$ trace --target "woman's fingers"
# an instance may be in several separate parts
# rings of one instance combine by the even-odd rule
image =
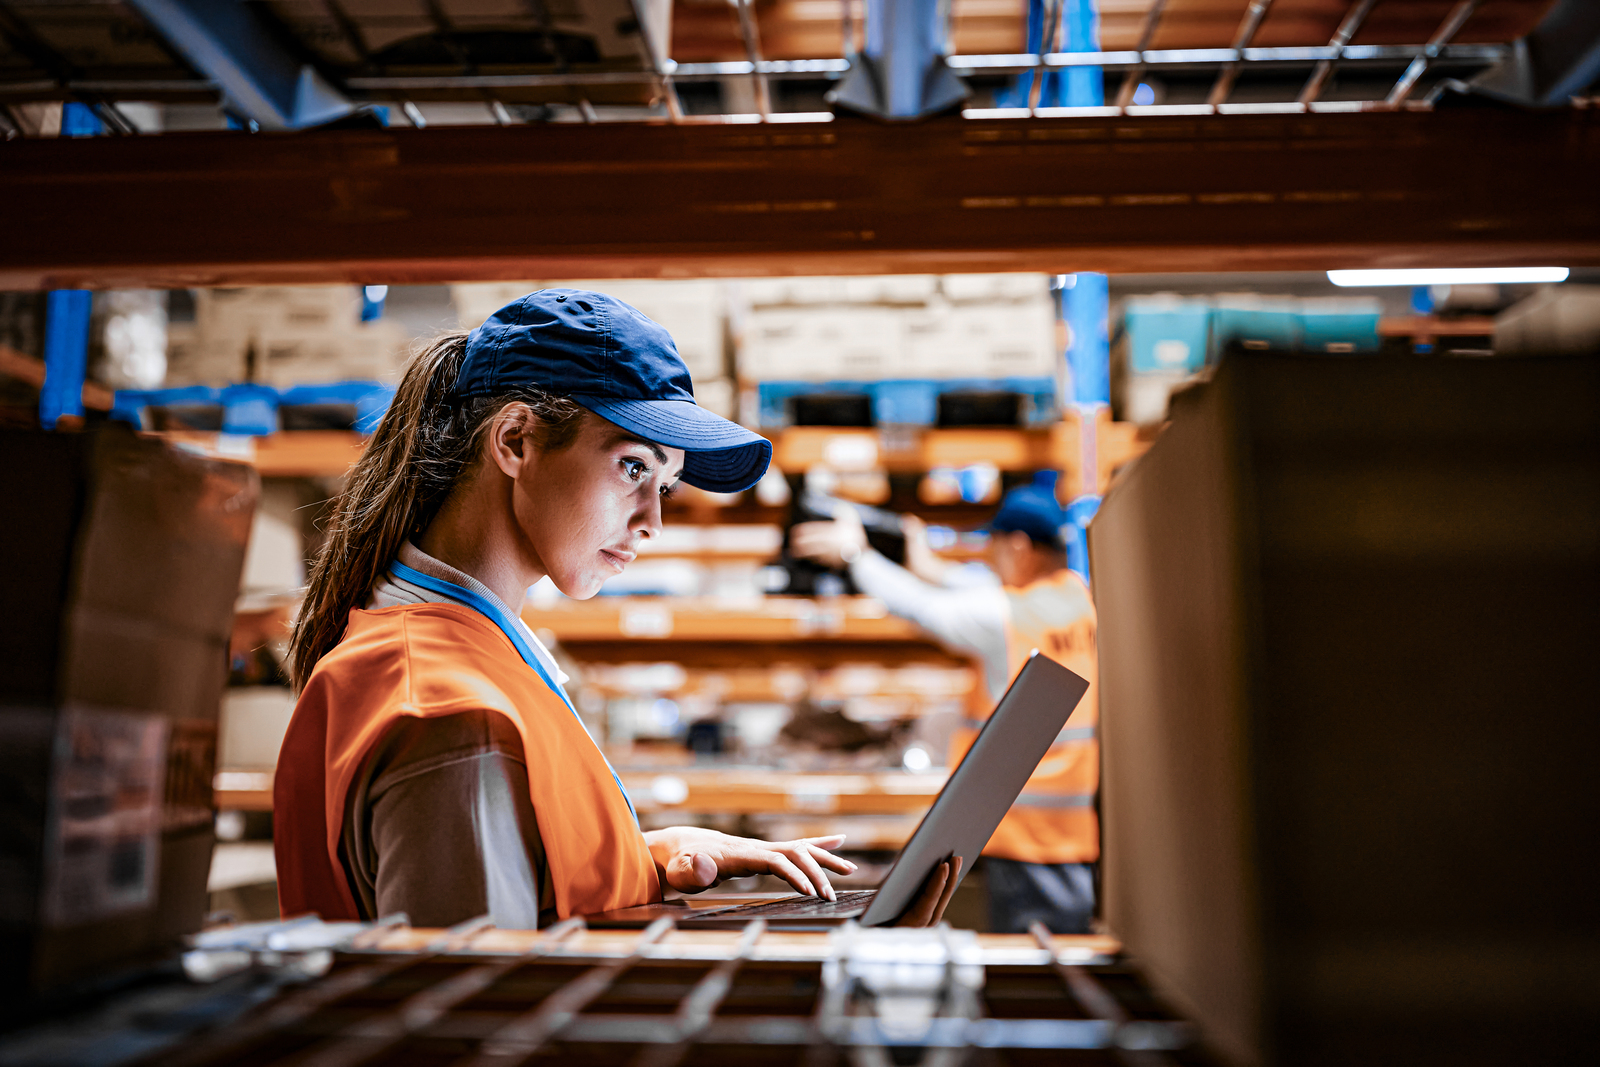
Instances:
[[[824,847],[820,847],[808,842],[801,842],[801,846],[809,851],[819,864],[840,874],[851,874],[858,868],[856,864],[835,855]]]
[[[823,836],[799,839],[799,843],[813,845],[823,849],[835,849],[841,846],[846,839],[846,834],[835,834]]]
[[[921,891],[896,925],[910,927],[921,927],[929,925],[930,920],[938,906],[947,883],[954,883],[951,874],[951,864],[947,861],[943,861],[932,870]]]
[[[780,852],[768,852],[766,864],[768,871],[781,877],[802,894],[811,895],[818,895],[815,887],[798,866]]]
[[[676,856],[665,868],[668,885],[681,892],[699,892],[716,884],[718,877],[718,867],[713,858],[703,853],[695,852],[685,852]]]
[[[946,908],[958,883],[963,862],[962,857],[956,855],[949,863],[948,875],[942,888],[937,904],[931,917],[926,925],[936,925],[941,921]]]
[[[810,847],[797,841],[786,853],[797,864],[814,886],[818,895],[824,899],[835,900],[836,896],[826,875],[821,868]]]

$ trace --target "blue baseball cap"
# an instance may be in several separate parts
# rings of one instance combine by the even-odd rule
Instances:
[[[1058,549],[1064,549],[1068,540],[1064,528],[1071,523],[1070,516],[1056,499],[1054,487],[1055,471],[1039,472],[1032,484],[1018,487],[1006,493],[995,516],[985,528],[991,532],[1003,533],[1024,532],[1035,542],[1051,545]]]
[[[465,355],[453,393],[460,398],[498,395],[522,385],[569,398],[620,427],[650,441],[686,451],[682,481],[713,492],[737,492],[750,488],[764,476],[773,454],[770,440],[696,405],[691,378],[668,331],[633,307],[606,294],[574,289],[544,289],[506,305],[468,335]]]

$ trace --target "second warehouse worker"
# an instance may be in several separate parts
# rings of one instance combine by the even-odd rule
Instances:
[[[1057,933],[1087,933],[1095,908],[1095,864],[1099,857],[1098,822],[1094,806],[1098,777],[1095,611],[1085,583],[1069,569],[1062,531],[1069,520],[1049,485],[1033,484],[1009,491],[992,522],[989,561],[993,569],[952,565],[931,553],[920,521],[906,516],[906,569],[871,550],[855,510],[841,506],[834,521],[798,524],[791,533],[793,554],[837,567],[846,567],[858,589],[883,601],[890,611],[919,624],[949,647],[974,653],[984,665],[985,683],[967,719],[952,739],[950,766],[962,758],[1012,678],[1035,648],[1091,681],[1091,688],[984,849],[991,931],[1022,932],[1038,920]]]

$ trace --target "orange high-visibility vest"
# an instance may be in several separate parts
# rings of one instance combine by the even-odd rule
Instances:
[[[274,831],[280,906],[285,917],[314,911],[327,920],[358,920],[359,914],[338,853],[348,788],[371,750],[400,716],[428,718],[475,710],[496,710],[510,719],[521,733],[531,798],[549,869],[556,911],[561,919],[661,900],[657,870],[627,800],[607,762],[567,703],[526,663],[505,633],[492,621],[470,607],[452,603],[428,603],[352,612],[343,640],[317,663],[298,701],[281,750],[274,788]]]
[[[1033,863],[1086,863],[1099,859],[1099,829],[1094,803],[1099,780],[1097,665],[1095,640],[1096,617],[1087,587],[1075,573],[1066,569],[1022,588],[1005,588],[1008,603],[1007,660],[1013,678],[1035,648],[1088,680],[1091,685],[982,852],[986,855]],[[967,722],[952,735],[949,766],[954,767],[970,747],[994,707],[985,686],[976,687]]]

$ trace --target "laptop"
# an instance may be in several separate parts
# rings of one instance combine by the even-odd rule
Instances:
[[[937,864],[955,855],[963,856],[963,879],[1087,690],[1089,682],[1035,650],[1015,678],[964,758],[951,775],[877,890],[839,891],[835,902],[800,894],[762,899],[732,896],[700,896],[617,910],[586,917],[589,927],[642,927],[666,915],[681,927],[733,929],[757,917],[787,929],[825,928],[853,920],[869,927],[893,923],[906,911]]]

